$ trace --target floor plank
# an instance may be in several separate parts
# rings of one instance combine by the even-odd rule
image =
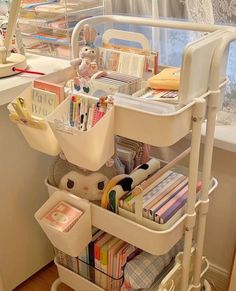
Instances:
[[[52,283],[58,278],[58,275],[56,267],[53,262],[51,263],[23,283],[15,289],[13,290],[16,291],[50,291]],[[58,289],[58,291],[73,291],[73,289],[72,289],[67,286],[63,284],[61,284]]]

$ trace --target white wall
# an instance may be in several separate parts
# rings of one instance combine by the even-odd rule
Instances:
[[[236,153],[231,152],[215,148],[213,158],[213,165],[212,169],[213,175],[217,178],[219,185],[211,199],[209,212],[206,231],[205,249],[205,253],[210,261],[212,263],[229,272],[232,264],[234,249],[236,242]]]
[[[6,106],[0,106],[0,218],[0,229],[1,233],[0,238],[0,277],[2,277],[4,286],[4,291],[8,291],[14,288],[24,280],[40,269],[52,259],[53,254],[53,250],[51,245],[42,231],[34,218],[34,214],[39,207],[46,201],[48,195],[44,184],[44,179],[47,175],[48,167],[53,159],[30,148],[24,139],[17,127],[9,120]]]

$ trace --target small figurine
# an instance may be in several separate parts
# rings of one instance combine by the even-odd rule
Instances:
[[[89,87],[87,84],[90,78],[96,73],[98,69],[97,62],[97,50],[95,46],[94,47],[94,42],[96,38],[96,31],[94,28],[90,28],[89,25],[85,25],[83,29],[83,40],[79,43],[82,44],[82,45],[79,52],[79,56],[78,58],[71,61],[71,65],[75,68],[78,77],[74,78],[75,90],[86,89],[84,90],[87,94],[89,91]]]

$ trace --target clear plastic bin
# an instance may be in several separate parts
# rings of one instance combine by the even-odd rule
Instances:
[[[18,21],[22,36],[24,45],[28,52],[40,54],[49,56],[53,56],[67,59],[71,58],[71,36],[73,29],[78,22],[83,19],[86,18],[99,15],[103,15],[104,7],[103,0],[91,0],[87,1],[83,0],[77,1],[68,1],[46,1],[42,4],[37,1],[31,1],[31,3],[26,3],[29,1],[22,1],[22,5],[20,13],[19,21]]]

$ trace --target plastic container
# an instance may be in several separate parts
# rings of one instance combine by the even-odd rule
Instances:
[[[58,122],[68,118],[70,102],[69,96],[65,101],[60,104],[48,117],[47,119],[68,161],[74,164],[92,171],[96,171],[103,166],[108,159],[111,158],[114,153],[114,108],[112,108],[90,129],[86,131],[81,131],[74,127],[69,127],[69,129],[62,129],[58,124]],[[95,98],[86,96],[84,96],[89,99],[90,104],[99,101]]]
[[[159,223],[151,220],[143,216],[142,212],[143,212],[142,206],[143,202],[143,197],[149,189],[151,189],[157,185],[154,181],[147,189],[147,191],[143,190],[142,194],[138,196],[137,197],[135,202],[134,203],[134,212],[132,212],[126,209],[120,207],[118,208],[119,212],[119,215],[129,219],[147,227],[154,230],[163,230],[161,231],[167,230],[177,222],[181,217],[185,215],[186,211],[186,204],[173,215],[166,223],[162,224]],[[214,178],[212,178],[211,185],[209,192],[209,195],[214,191],[218,184],[217,180]],[[187,168],[179,166],[175,168],[175,171],[181,173],[186,176],[187,176]],[[201,202],[199,201],[200,191],[196,194],[197,199],[196,197],[195,209],[197,210]],[[199,173],[199,180],[201,180],[201,173]]]
[[[174,105],[159,102],[147,101],[135,97],[121,96],[122,95],[115,97],[115,133],[118,135],[159,147],[164,147],[172,145],[188,134],[192,127],[192,115],[195,102],[190,103],[183,107],[179,108]]]
[[[45,203],[35,214],[35,218],[40,225],[50,241],[54,247],[73,257],[79,256],[80,254],[92,239],[91,220],[91,210],[89,202],[78,197],[68,192],[64,191],[56,191]],[[41,219],[42,217],[50,211],[59,201],[64,201],[81,210],[84,212],[79,219],[73,226],[69,231],[65,232],[60,231],[54,228]]]
[[[25,123],[20,121],[16,121],[16,123],[21,132],[29,145],[34,149],[44,153],[50,155],[54,156],[59,154],[60,150],[60,147],[55,136],[52,131],[51,128],[46,120],[39,121],[41,128],[36,127],[31,124],[27,122]],[[25,105],[29,112],[31,112],[32,89],[32,85],[31,84],[28,88],[23,91],[19,97],[23,98],[25,102]],[[10,113],[10,114],[15,112],[15,111],[11,103],[8,105],[8,109]]]
[[[60,277],[61,282],[69,286],[75,290],[98,291],[105,291],[104,289],[96,285],[92,282],[79,275],[63,266],[58,262],[58,258],[56,257],[54,261],[57,267],[59,277]]]
[[[91,225],[96,227],[135,246],[148,252],[154,255],[161,255],[167,253],[182,237],[184,233],[185,226],[187,215],[185,214],[180,217],[170,225],[164,229],[160,229],[159,225],[151,221],[149,225],[143,225],[135,221],[133,221],[133,217],[124,217],[115,213],[109,211],[97,205],[90,203],[91,209],[91,223],[90,228],[91,230]],[[217,186],[217,181],[214,177],[211,189],[208,194],[211,194]],[[49,185],[45,180],[47,188],[50,194],[58,188]],[[200,206],[201,201],[199,200],[195,205],[196,209]],[[71,196],[75,197],[74,195]]]
[[[86,1],[82,0],[78,1],[65,1],[46,1],[43,3],[28,3],[30,1],[22,1],[22,5],[20,13],[19,22],[24,45],[27,51],[31,53],[35,53],[43,55],[71,59],[71,36],[73,29],[78,22],[83,19],[86,18],[104,14],[104,0],[96,0]],[[101,28],[97,33],[102,33]]]

